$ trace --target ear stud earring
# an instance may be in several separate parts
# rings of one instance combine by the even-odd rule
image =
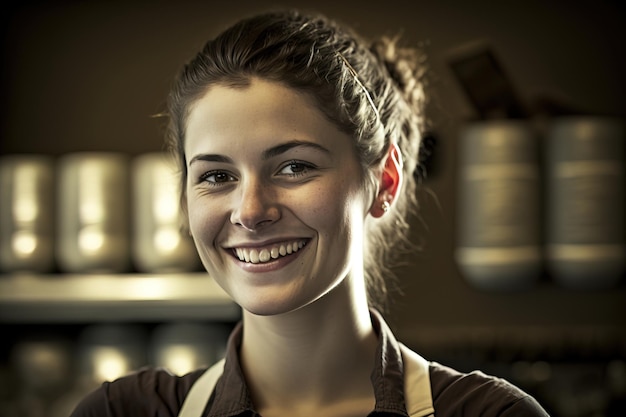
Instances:
[[[389,211],[390,207],[390,203],[387,201],[383,201],[383,203],[381,204],[381,208],[385,214],[386,213]]]

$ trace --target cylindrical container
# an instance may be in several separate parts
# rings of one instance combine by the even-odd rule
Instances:
[[[0,160],[0,269],[6,272],[51,272],[54,264],[54,196],[55,174],[54,159],[44,155],[21,155],[5,155]]]
[[[126,155],[118,153],[94,153],[75,153],[66,155],[59,160],[58,175],[58,227],[57,258],[60,268],[66,272],[124,272],[129,268],[130,260],[129,227],[129,161]]]
[[[105,381],[111,381],[133,372],[147,365],[147,335],[143,325],[125,324],[93,324],[86,326],[74,341],[72,364],[73,372],[71,380],[71,385],[62,395],[58,396],[56,400],[46,411],[46,417],[67,417],[86,396]]]
[[[183,230],[183,215],[180,204],[180,180],[173,163],[166,153],[155,152],[138,156],[133,161],[131,174],[133,182],[132,204],[133,208],[132,219],[133,223],[132,250],[133,259],[136,269],[142,272],[183,272],[197,270],[200,265],[199,258],[189,234]]]
[[[565,287],[583,289],[596,289],[609,288],[618,284],[624,274],[626,254],[625,229],[624,179],[625,171],[624,140],[626,140],[624,120],[609,117],[577,116],[556,119],[551,125],[546,142],[546,161],[548,176],[547,211],[547,266],[554,280]]]
[[[141,326],[126,324],[92,324],[84,329],[77,342],[78,348],[77,361],[78,373],[77,378],[78,388],[89,391],[103,382],[114,380],[140,368],[147,365],[147,336]]]
[[[177,375],[183,375],[196,369],[209,366],[221,359],[225,353],[225,349],[230,331],[226,326],[215,324],[187,323],[170,323],[159,325],[154,329],[151,341],[152,365],[165,368]]]
[[[20,340],[12,347],[9,359],[13,373],[14,405],[22,411],[19,415],[29,416],[48,415],[42,412],[50,409],[59,397],[63,395],[70,388],[72,379],[72,350],[70,341],[42,335],[35,337],[30,337],[24,340]]]
[[[540,194],[540,172],[537,136],[527,122],[515,120],[504,120],[476,123],[468,126],[461,132],[458,159],[457,226],[458,238],[455,256],[462,275],[476,288],[488,290],[516,290],[530,287],[540,275],[542,266],[541,245]]]

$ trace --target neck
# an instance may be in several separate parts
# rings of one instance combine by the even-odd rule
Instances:
[[[356,288],[347,277],[340,285],[318,300],[295,311],[273,316],[259,316],[244,312],[243,339],[241,349],[242,366],[256,405],[260,409],[271,409],[276,403],[285,409],[303,408],[306,403],[313,409],[339,403],[347,399],[369,399],[373,408],[373,392],[370,380],[370,375],[373,367],[377,342],[370,318],[364,288]]]

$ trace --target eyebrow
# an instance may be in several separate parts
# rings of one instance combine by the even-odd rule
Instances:
[[[330,151],[326,148],[316,143],[305,141],[293,140],[270,148],[262,152],[262,159],[267,160],[280,155],[292,149],[300,147],[310,148],[324,153],[330,156]],[[229,157],[218,154],[198,154],[190,160],[189,165],[198,160],[210,162],[233,163],[233,160]]]
[[[310,148],[324,153],[330,155],[330,151],[326,148],[316,143],[305,141],[293,140],[282,144],[278,145],[268,149],[262,153],[262,158],[265,160],[278,156],[290,150],[295,148],[300,147]]]

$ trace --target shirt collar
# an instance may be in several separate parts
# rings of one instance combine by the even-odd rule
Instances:
[[[378,343],[374,365],[371,375],[371,380],[375,396],[375,413],[392,413],[401,416],[407,416],[404,395],[403,368],[400,346],[387,324],[376,310],[371,310],[371,320],[375,331],[378,337]],[[214,396],[208,417],[216,417],[248,415],[256,416],[249,389],[246,383],[240,363],[239,350],[241,344],[243,324],[240,322],[231,333],[227,347],[223,374],[216,386]]]

